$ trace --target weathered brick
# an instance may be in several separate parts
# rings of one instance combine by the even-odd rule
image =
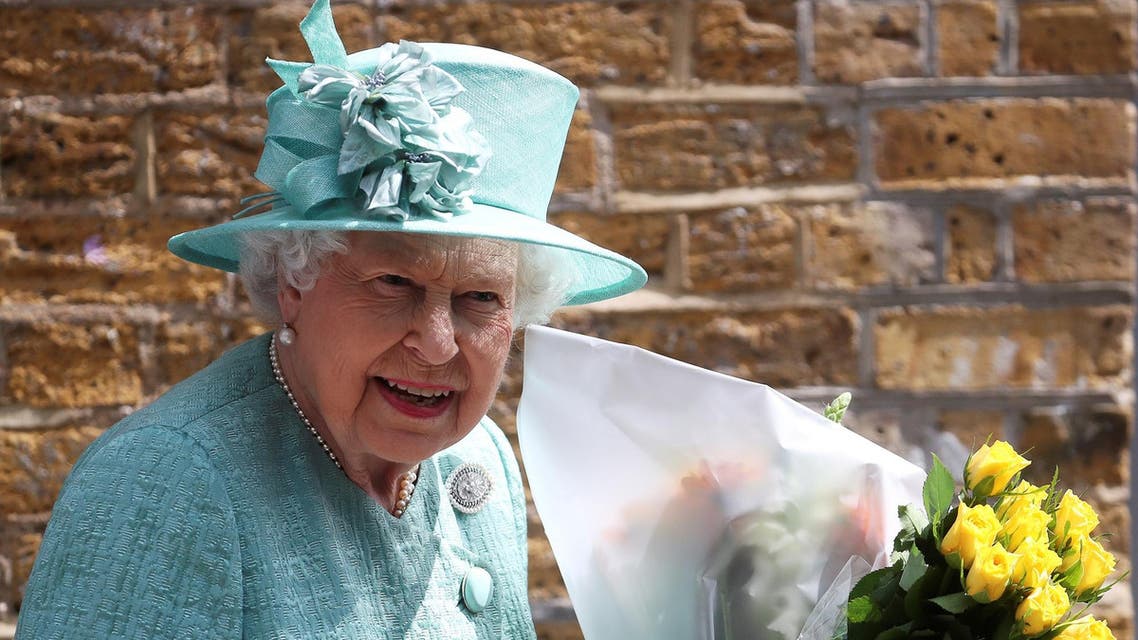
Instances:
[[[847,289],[865,286],[889,284],[899,286],[910,286],[933,279],[935,267],[933,217],[931,211],[921,208],[912,208],[898,203],[874,202],[812,206],[807,211],[810,229],[807,251],[807,272],[813,287]]]
[[[650,273],[659,273],[663,271],[666,258],[666,249],[669,237],[669,221],[665,215],[603,215],[575,212],[564,212],[549,215],[550,222],[581,236],[592,242],[631,258],[636,261]]]
[[[166,111],[155,116],[156,164],[159,192],[171,194],[209,196],[227,196],[235,199],[270,190],[253,177],[260,157],[267,120],[262,108],[251,110],[221,109],[205,113]]]
[[[0,430],[0,512],[8,514],[32,514],[50,511],[72,466],[84,449],[101,433],[102,429],[90,426],[75,426],[65,428],[46,430]]]
[[[1130,536],[1126,534],[1130,530],[1130,523],[1132,519],[1128,505],[1124,502],[1109,502],[1097,499],[1094,493],[1083,493],[1084,498],[1092,505],[1098,514],[1100,519],[1099,531],[1110,534],[1109,538],[1103,540],[1103,544],[1114,553],[1129,555],[1130,551]],[[1059,471],[1064,474],[1065,467]],[[1063,475],[1061,480],[1067,476]]]
[[[0,233],[10,233],[16,249],[0,254],[0,267],[5,275],[0,280],[0,300],[11,302],[96,302],[120,304],[147,301],[168,302],[185,301],[202,302],[221,292],[226,280],[220,272],[183,261],[165,249],[167,239],[176,233],[203,225],[202,221],[167,215],[143,219],[104,215],[71,215],[36,211],[20,217],[0,217]]]
[[[233,346],[269,330],[260,322],[252,317],[230,321],[202,320],[194,322],[168,322],[159,326],[156,337],[157,356],[162,386],[176,383],[203,368]]]
[[[5,570],[0,570],[0,603],[14,604],[16,611],[23,598],[23,590],[34,564],[34,559],[42,541],[43,525],[38,522],[28,522],[6,523],[0,520],[0,566]]]
[[[584,636],[580,629],[579,624],[575,621],[539,621],[534,624],[538,640],[583,640]]]
[[[990,440],[1003,439],[1007,437],[1004,431],[1004,414],[999,411],[985,410],[954,409],[940,411],[936,425],[939,430],[955,435],[960,441],[962,445],[970,451],[974,451]]]
[[[851,3],[839,0],[823,0],[815,6],[814,46],[814,74],[821,83],[855,84],[876,78],[920,76],[924,71],[921,61],[920,8],[914,1],[897,4],[879,3]]]
[[[487,2],[449,4],[444,12],[433,6],[392,6],[383,16],[384,38],[388,40],[442,41],[484,46],[505,51],[541,64],[584,86],[602,83],[631,84],[660,84],[665,81],[670,61],[668,42],[671,27],[670,6],[654,2],[601,3],[589,2],[556,2],[530,6]]]
[[[695,5],[698,39],[695,44],[694,75],[700,79],[714,82],[736,84],[794,84],[798,76],[798,58],[796,41],[797,13],[795,0],[706,0]]]
[[[842,425],[876,444],[896,454],[903,456],[911,452],[911,445],[906,441],[903,417],[899,410],[889,408],[865,410],[859,409],[856,397],[853,405],[843,418]],[[813,407],[820,412],[825,406],[824,405]]]
[[[1059,410],[1050,409],[1030,411],[1025,414],[1023,428],[1018,444],[1020,450],[1030,451],[1031,466],[1024,473],[1025,478],[1037,484],[1045,484],[1049,482],[1055,469],[1059,468],[1063,485],[1081,493],[1096,485],[1129,486],[1128,451],[1132,422],[1130,411],[1118,406],[1097,406],[1089,409]]]
[[[488,414],[507,436],[512,444],[516,444],[516,411],[522,388],[523,373],[522,368],[524,357],[521,347],[524,343],[524,331],[517,333],[511,346],[511,350],[497,394],[491,404]],[[519,455],[519,459],[522,463],[524,472],[524,464]]]
[[[917,186],[924,181],[947,181],[948,186],[961,186],[977,179],[1008,178],[1026,175],[1101,178],[1116,178],[1121,184],[1133,175],[1134,141],[1134,106],[1125,100],[1080,98],[1070,99],[1030,99],[956,100],[940,103],[927,103],[911,108],[887,108],[876,113],[875,159],[876,172],[885,187]]]
[[[562,577],[551,547],[544,535],[528,538],[528,549],[530,565],[528,579],[530,597],[540,599],[567,597]]]
[[[1000,31],[997,21],[998,11],[994,0],[944,0],[935,6],[938,46],[937,51],[938,71],[941,76],[987,76],[994,74],[999,55]]]
[[[568,134],[555,188],[556,192],[566,192],[590,189],[597,184],[596,150],[592,128],[592,119],[588,112],[582,109],[577,109],[574,114]]]
[[[811,385],[853,385],[856,380],[856,348],[854,342],[858,321],[851,310],[830,308],[731,312],[699,311],[618,313],[592,316],[563,314],[555,319],[555,326],[609,340],[636,345],[672,358],[723,373],[780,387]]]
[[[40,407],[71,407],[133,405],[142,400],[142,377],[137,329],[124,323],[82,325],[57,322],[42,321],[8,327],[5,332],[8,349],[9,373],[8,387],[3,396],[16,403]]]
[[[880,312],[875,328],[877,385],[885,389],[928,390],[963,390],[1001,388],[1046,388],[1111,389],[1127,383],[1132,350],[1130,335],[1133,319],[1131,308],[1119,306],[1048,309],[1030,309],[1010,306],[991,308],[965,308],[897,309]]]
[[[135,152],[131,143],[132,116],[69,116],[56,113],[17,113],[0,116],[0,171],[3,175],[2,187],[4,197],[102,197],[128,193],[134,188]]]
[[[781,205],[765,205],[748,209],[740,207],[726,210],[695,213],[690,214],[689,269],[692,290],[699,292],[731,291],[736,292],[791,288],[797,283],[797,249],[799,240],[798,225],[793,211]]]
[[[1093,74],[1130,73],[1136,68],[1135,27],[1136,13],[1134,0],[1062,0],[1064,1],[1020,2],[1015,4],[1019,15],[1019,68],[1022,73]]]
[[[312,57],[297,27],[312,4],[301,0],[285,0],[252,10],[236,10],[229,13],[230,34],[228,39],[229,61],[227,72],[229,84],[254,93],[264,93],[282,86],[281,80],[265,63],[265,57],[293,61],[311,61]],[[349,53],[381,45],[375,37],[371,17],[367,8],[346,2],[334,2],[332,7],[336,27]]]
[[[158,91],[176,91],[209,84],[221,79],[220,29],[221,20],[217,13],[191,6],[164,10],[85,10],[62,8],[5,9],[0,26],[0,96],[128,93]]]
[[[997,230],[995,217],[990,211],[966,205],[954,205],[946,213],[948,238],[945,269],[945,278],[948,283],[963,284],[991,281],[997,269],[996,236]]]
[[[679,191],[705,191],[723,188],[812,181],[851,180],[855,177],[856,155],[853,126],[828,117],[824,109],[807,106],[707,103],[701,104],[613,104],[611,114],[617,173],[621,187],[628,190]]]
[[[1018,206],[1013,215],[1015,270],[1018,279],[1029,282],[1069,282],[1087,280],[1133,280],[1135,271],[1135,205],[1133,201],[1051,201]]]

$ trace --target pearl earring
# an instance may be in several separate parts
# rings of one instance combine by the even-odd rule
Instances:
[[[278,333],[278,337],[281,344],[288,346],[292,345],[296,338],[296,331],[290,327],[288,323],[284,323]]]

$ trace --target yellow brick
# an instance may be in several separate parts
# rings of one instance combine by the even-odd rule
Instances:
[[[0,117],[0,131],[5,131],[0,149],[0,164],[3,168],[3,195],[10,197],[103,197],[129,193],[134,188],[135,154],[131,140],[132,117],[112,115],[106,116],[72,116],[55,113],[12,113]]]
[[[142,400],[142,377],[136,328],[124,323],[100,323],[89,326],[46,321],[9,328],[6,333],[10,371],[7,394],[17,403],[41,407],[72,407],[134,405]]]
[[[1028,282],[1070,282],[1092,280],[1132,281],[1135,273],[1135,213],[1138,209],[1132,200],[1117,201],[1093,201],[1086,203],[1074,201],[1053,201],[1020,206],[1013,212],[1013,226],[1016,278]]]
[[[671,8],[666,4],[651,2],[633,2],[620,4],[583,2],[550,2],[531,6],[489,2],[449,4],[444,12],[433,6],[396,6],[386,10],[382,18],[385,40],[441,41],[484,46],[505,51],[541,64],[584,86],[602,83],[633,84],[660,84],[665,80],[670,60],[668,42],[671,26]]]
[[[1080,177],[1107,178],[1123,183],[1133,174],[1134,142],[1134,107],[1125,100],[1089,98],[1061,99],[1026,99],[958,100],[939,103],[923,103],[911,108],[887,108],[876,113],[875,157],[877,174],[885,187],[925,187],[942,189],[948,186],[984,185],[986,180],[1031,176],[1056,177],[1075,182]]]
[[[785,85],[795,83],[798,75],[798,60],[796,39],[797,13],[795,0],[704,0],[695,6],[698,35],[695,51],[694,75],[703,80],[728,84],[766,84]]]
[[[892,4],[839,2],[827,0],[816,4],[814,34],[814,73],[819,81],[825,83],[855,84],[879,78],[917,76],[922,75],[921,52],[919,42],[920,10],[916,3]]]
[[[563,212],[549,215],[550,222],[581,236],[599,245],[634,259],[650,273],[659,273],[663,271],[669,231],[669,223],[666,215],[600,215],[578,212]]]
[[[996,220],[991,212],[964,205],[958,205],[950,208],[947,214],[948,244],[945,280],[957,284],[991,281],[995,275],[997,265],[996,244]]]
[[[72,466],[84,449],[102,432],[101,428],[88,426],[43,430],[0,430],[0,512],[8,514],[32,514],[50,511]]]
[[[908,207],[897,203],[872,202],[835,205],[816,205],[807,210],[810,228],[807,256],[807,268],[812,284],[819,288],[849,289],[886,283],[901,286],[911,286],[933,279],[935,263],[932,213],[926,209]]]
[[[999,54],[1000,32],[997,22],[997,6],[993,0],[945,0],[935,5],[938,43],[937,57],[939,64],[939,74],[943,76],[988,76],[994,74]]]
[[[1131,308],[1121,306],[1030,310],[1018,307],[978,308],[944,308],[882,311],[875,327],[877,383],[880,388],[903,390],[973,390],[998,388],[1089,389],[1112,389],[1123,383],[1130,366],[1132,347],[1130,337],[1133,317]]]
[[[1019,14],[1019,65],[1021,72],[1040,74],[1119,74],[1132,72],[1136,68],[1135,26],[1136,13],[1134,0],[1062,0],[1064,1],[1022,2],[1015,4]]]
[[[779,205],[764,206],[695,213],[690,214],[689,267],[692,291],[701,292],[733,291],[740,292],[792,288],[797,282],[797,268],[798,226],[793,208]]]
[[[221,28],[220,12],[191,7],[162,10],[123,9],[93,10],[41,7],[23,9],[6,7],[0,31],[0,96],[127,93],[155,91],[176,91],[207,85],[221,78],[221,56],[219,39]]]
[[[723,188],[817,181],[837,181],[854,179],[856,156],[852,129],[828,117],[824,109],[813,107],[735,103],[706,104],[620,104],[611,106],[611,115],[617,176],[623,189],[637,191],[710,191]]]

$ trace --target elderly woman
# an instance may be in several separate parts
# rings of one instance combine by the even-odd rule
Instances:
[[[269,61],[286,83],[270,96],[266,147],[256,176],[274,190],[232,221],[173,237],[170,249],[188,260],[240,273],[255,306],[279,325],[275,331],[240,345],[102,435],[78,462],[54,509],[23,603],[18,638],[529,638],[535,635],[527,598],[525,501],[516,461],[504,436],[485,415],[498,387],[515,328],[546,317],[557,304],[589,302],[641,287],[645,273],[635,264],[543,221],[577,93],[568,81],[536,65],[499,52],[454,45],[393,44],[347,56],[331,21],[327,0],[319,0],[301,26],[317,64]]]

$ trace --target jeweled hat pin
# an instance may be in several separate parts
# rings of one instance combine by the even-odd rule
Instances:
[[[643,269],[633,261],[546,222],[546,214],[578,92],[570,81],[536,64],[499,51],[466,45],[400,42],[348,55],[334,26],[328,0],[317,0],[299,27],[315,62],[267,61],[285,83],[267,98],[269,120],[262,157],[255,176],[271,188],[230,221],[172,237],[168,248],[183,259],[229,271],[238,271],[240,234],[260,230],[316,230],[397,232],[500,239],[563,249],[575,276],[568,304],[579,304],[613,297],[635,290],[647,282]]]

